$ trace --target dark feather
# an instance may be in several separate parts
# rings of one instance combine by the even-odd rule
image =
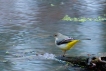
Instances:
[[[58,44],[56,45],[66,44],[72,41],[72,39],[69,39],[65,40],[55,42]]]

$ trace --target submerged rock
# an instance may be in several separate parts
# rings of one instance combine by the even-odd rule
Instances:
[[[92,57],[80,56],[72,57],[74,56],[64,56],[66,57],[60,56],[55,57],[60,60],[68,62],[70,66],[79,67],[84,69],[84,71],[93,71],[91,70],[95,71],[99,71],[97,70],[102,71],[106,71],[106,62],[105,64],[106,60],[106,57],[98,57],[100,58],[96,57]]]

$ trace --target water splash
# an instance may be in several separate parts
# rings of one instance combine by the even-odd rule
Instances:
[[[45,54],[36,54],[36,58],[39,59],[55,59],[56,56],[53,54],[47,53],[43,53]]]
[[[34,51],[26,52],[28,51],[24,52],[19,51],[21,52],[14,52],[16,53],[12,52],[6,51],[6,56],[7,54],[6,60],[13,62],[20,61],[24,61],[28,60],[29,61],[42,60],[55,60],[56,58],[55,59],[56,55],[55,54],[49,53],[37,53]]]

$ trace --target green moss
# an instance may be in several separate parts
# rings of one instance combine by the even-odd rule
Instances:
[[[70,18],[67,14],[62,20],[67,21],[72,21],[71,16]]]
[[[51,6],[56,6],[53,4],[51,4]]]
[[[80,17],[79,22],[84,22],[88,20],[85,18],[81,18]]]
[[[104,18],[100,16],[99,16],[96,18],[84,18],[86,17],[76,18],[77,17],[72,18],[67,15],[65,15],[62,20],[64,21],[68,21],[81,22],[91,21],[95,21],[99,22],[97,21],[102,21],[106,20],[106,18]]]

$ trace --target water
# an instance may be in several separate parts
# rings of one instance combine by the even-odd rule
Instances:
[[[55,56],[62,55],[62,51],[57,48],[54,43],[54,38],[52,35],[57,32],[70,36],[77,39],[89,38],[92,40],[81,40],[74,48],[67,52],[67,55],[77,55],[96,54],[106,52],[106,31],[105,33],[106,27],[106,21],[88,21],[84,22],[72,21],[62,21],[63,17],[67,15],[73,18],[79,18],[83,17],[88,18],[96,18],[100,16],[104,18],[106,14],[106,1],[104,0],[97,1],[95,0],[66,0],[38,0],[0,0],[0,71],[69,71],[63,64],[58,61],[57,62],[54,58]],[[70,71],[76,71],[78,71],[72,68],[71,67]]]

